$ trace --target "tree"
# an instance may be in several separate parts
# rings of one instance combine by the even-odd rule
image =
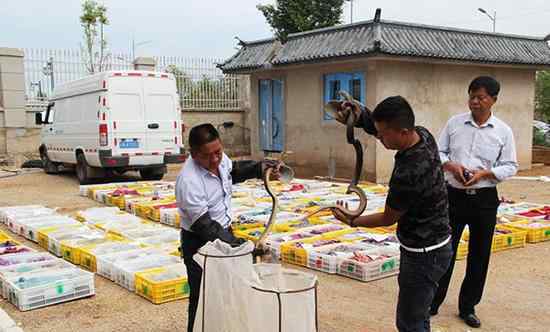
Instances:
[[[546,122],[550,122],[550,71],[538,71],[536,77],[535,103],[535,118],[542,121]]]
[[[107,42],[104,33],[104,26],[108,25],[109,23],[107,16],[107,8],[103,5],[99,5],[95,0],[85,0],[82,4],[82,14],[80,17],[80,21],[84,34],[84,44],[83,48],[86,55],[87,69],[90,74],[104,70],[104,64],[108,56],[107,51]]]
[[[343,6],[344,0],[278,0],[276,6],[270,5],[258,5],[257,7],[264,15],[268,23],[273,29],[277,37],[281,42],[285,42],[289,34],[299,32],[315,29],[333,26],[341,23],[341,19],[343,11]]]

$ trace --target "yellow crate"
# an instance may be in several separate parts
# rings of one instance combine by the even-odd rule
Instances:
[[[189,287],[187,277],[180,274],[175,278],[163,281],[155,281],[155,277],[156,277],[164,273],[171,273],[171,266],[167,266],[169,267],[157,268],[135,273],[135,287],[136,293],[155,304],[159,304],[186,298],[189,296]]]
[[[523,231],[527,231],[526,241],[529,243],[536,243],[550,240],[550,222],[548,227],[535,228],[528,227],[527,225],[537,221],[529,221],[531,222],[525,221],[527,222],[519,222],[512,224],[506,224],[505,226],[512,229]]]
[[[10,235],[7,233],[1,230],[0,231],[0,239],[4,238],[5,239],[10,239]]]
[[[38,232],[38,237],[37,235],[38,243],[39,245],[46,250],[48,250],[49,238],[49,234],[53,232],[59,231],[67,229],[68,230],[74,228],[82,227],[82,225],[78,225],[70,224],[68,225],[64,225],[48,227],[39,229]]]
[[[521,222],[529,221],[529,218],[524,216],[516,215],[502,214],[504,215],[498,215],[497,218],[497,223],[500,224],[506,225]]]
[[[117,241],[121,241],[122,237],[111,234],[107,234],[105,238],[96,239],[87,241],[83,239],[84,244],[72,244],[71,241],[61,241],[60,246],[61,244],[61,249],[62,257],[66,260],[76,265],[80,265],[81,261],[81,248],[90,246],[91,245]]]
[[[468,251],[468,242],[464,240],[461,240],[458,246],[456,256],[456,260],[461,260],[467,257]]]
[[[491,251],[496,252],[509,249],[524,247],[526,242],[527,232],[515,229],[509,228],[505,226],[497,225],[496,228],[503,230],[509,230],[513,233],[494,235],[493,240]]]
[[[99,245],[97,244],[93,245],[87,246],[80,248],[80,266],[92,272],[97,272],[97,261],[96,256],[93,251]],[[128,241],[120,241],[121,244],[125,243],[126,244],[132,244]],[[129,248],[126,250],[119,250],[121,251],[134,250],[134,248]],[[117,250],[110,252],[119,252]]]

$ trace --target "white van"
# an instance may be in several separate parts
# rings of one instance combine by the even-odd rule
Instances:
[[[183,127],[175,78],[172,74],[146,71],[106,71],[58,86],[50,100],[44,117],[37,112],[36,123],[43,125],[39,151],[47,174],[57,173],[60,165],[76,167],[76,173],[81,184],[89,183],[92,178],[104,176],[108,173],[121,174],[129,170],[138,170],[142,178],[148,180],[160,180],[166,171],[166,163],[182,163],[185,159],[182,137]]]

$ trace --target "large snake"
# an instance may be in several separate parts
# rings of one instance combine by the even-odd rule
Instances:
[[[354,127],[357,120],[355,112],[350,109],[346,121],[346,136],[348,144],[353,145],[356,157],[355,170],[350,183],[347,189],[346,194],[354,193],[358,195],[360,201],[357,209],[351,210],[341,205],[336,204],[328,206],[322,207],[308,214],[301,219],[306,219],[323,211],[337,209],[350,218],[355,218],[361,215],[367,206],[367,198],[363,190],[357,185],[361,174],[363,163],[363,153],[362,146],[359,140],[355,138],[354,131]],[[344,101],[330,101],[326,106],[327,111],[334,113],[334,110],[342,106],[344,102],[350,102],[355,104],[359,107],[358,102],[345,91],[340,91],[339,93],[344,99]]]
[[[270,178],[273,168],[266,168],[263,178],[263,182],[266,190],[270,196],[272,200],[272,210],[267,224],[264,231],[260,237],[256,244],[256,248],[265,249],[265,242],[267,239],[267,237],[271,232],[275,223],[276,215],[278,211],[278,198],[273,192],[270,186]]]
[[[337,209],[349,217],[354,218],[362,214],[367,205],[367,199],[363,190],[357,185],[361,174],[363,162],[363,152],[361,142],[355,138],[354,131],[354,126],[357,120],[354,112],[350,110],[346,122],[346,136],[348,144],[352,144],[355,150],[356,158],[355,170],[350,183],[347,189],[346,194],[354,193],[358,195],[360,202],[357,209],[351,210],[341,205],[333,205],[322,207],[306,215],[301,219],[306,219],[323,211]],[[256,244],[256,249],[265,249],[265,243],[274,226],[278,209],[278,201],[277,197],[270,186],[270,178],[273,168],[269,166],[266,170],[263,177],[263,181],[265,188],[272,200],[272,210],[266,227]],[[286,178],[284,180],[290,182],[294,174],[291,168],[280,162],[279,169],[281,176]],[[339,91],[340,95],[344,98],[344,102],[347,101],[352,103],[359,104],[349,94],[344,91]],[[342,101],[331,101],[326,106],[332,109],[337,108],[341,105]]]

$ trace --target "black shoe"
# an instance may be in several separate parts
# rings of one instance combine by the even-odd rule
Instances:
[[[473,328],[478,328],[481,326],[481,322],[479,318],[473,313],[467,314],[462,314],[463,313],[459,314],[459,316],[467,325]]]
[[[430,308],[429,312],[430,316],[436,316],[438,313],[438,308]]]

